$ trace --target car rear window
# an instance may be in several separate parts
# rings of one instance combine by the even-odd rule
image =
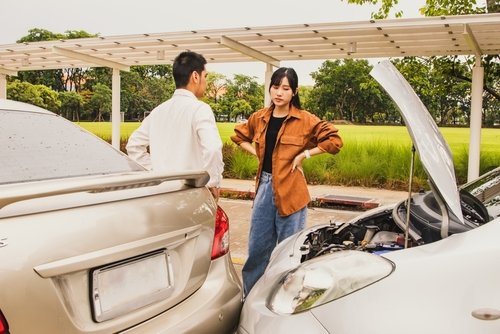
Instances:
[[[142,171],[145,169],[126,155],[115,149],[103,140],[63,118],[53,114],[0,110],[0,184],[4,184],[93,175],[101,175],[137,171]]]

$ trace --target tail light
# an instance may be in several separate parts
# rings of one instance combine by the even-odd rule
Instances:
[[[228,253],[229,249],[229,220],[227,215],[220,206],[217,207],[216,216],[215,227],[214,240],[211,255],[212,260],[216,259]]]
[[[6,319],[3,314],[1,310],[0,311],[0,334],[9,334],[9,326]]]

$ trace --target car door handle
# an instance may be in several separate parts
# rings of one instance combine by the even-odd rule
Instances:
[[[477,319],[482,320],[496,320],[500,318],[500,310],[495,309],[491,308],[480,308],[482,309],[477,309],[472,312],[472,316]]]

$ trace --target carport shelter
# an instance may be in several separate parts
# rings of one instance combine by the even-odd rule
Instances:
[[[130,66],[139,65],[170,64],[180,52],[190,50],[203,54],[209,63],[261,62],[265,64],[265,83],[267,87],[274,67],[280,67],[280,61],[317,60],[355,58],[359,59],[421,56],[474,55],[477,61],[473,70],[468,179],[479,177],[479,166],[482,102],[484,70],[481,65],[481,55],[500,54],[500,14],[472,15],[430,17],[407,19],[389,19],[348,22],[288,25],[156,33],[63,40],[0,45],[0,98],[6,98],[6,75],[16,76],[19,71],[70,68],[113,67],[112,88],[112,145],[118,148],[120,140],[120,71],[130,71]],[[265,103],[271,102],[266,90]]]

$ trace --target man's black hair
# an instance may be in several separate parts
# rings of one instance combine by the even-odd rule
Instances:
[[[195,71],[201,76],[207,62],[205,58],[200,54],[191,51],[187,51],[179,54],[175,59],[173,65],[173,75],[176,86],[176,88],[183,88],[188,85],[191,74]]]

